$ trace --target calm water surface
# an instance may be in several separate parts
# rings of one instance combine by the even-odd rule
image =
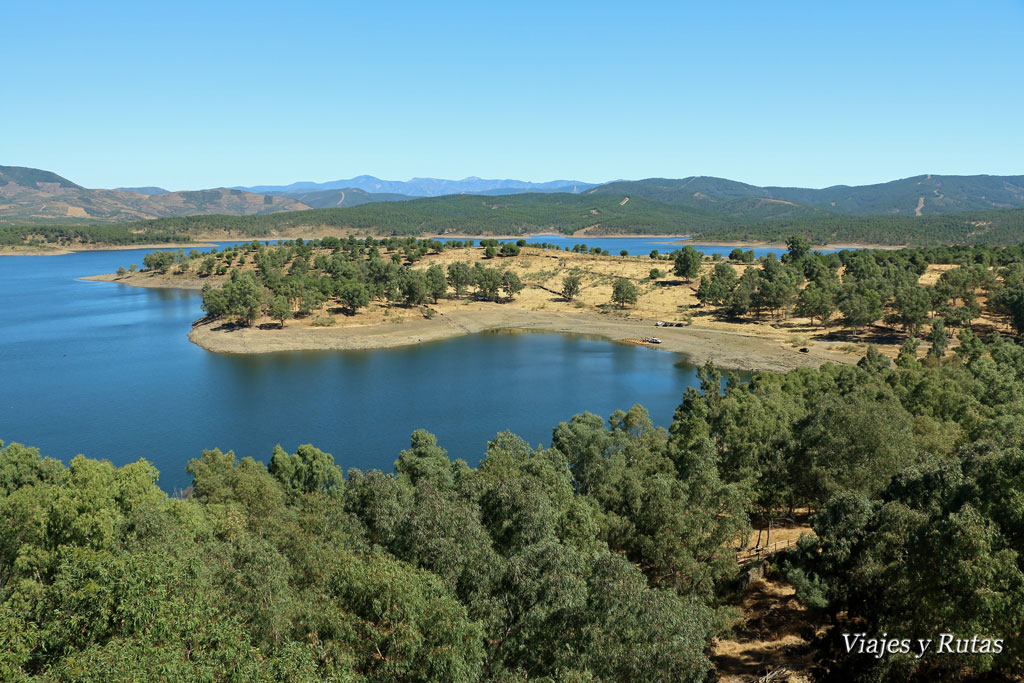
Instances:
[[[266,462],[276,443],[292,451],[301,443],[312,443],[333,454],[342,467],[390,469],[414,429],[432,430],[451,456],[476,465],[494,434],[508,428],[535,445],[549,445],[552,427],[585,409],[607,418],[612,411],[642,402],[658,424],[667,425],[686,387],[695,381],[695,370],[669,352],[589,338],[556,334],[488,333],[399,349],[370,351],[292,352],[247,356],[211,354],[186,340],[191,322],[201,316],[199,293],[173,290],[151,290],[75,279],[140,262],[148,250],[88,252],[57,256],[0,256],[0,383],[0,439],[38,446],[44,454],[67,460],[79,453],[123,464],[144,457],[159,467],[161,487],[170,492],[190,484],[185,463],[213,446]]]
[[[705,244],[696,244],[682,238],[661,236],[604,238],[592,238],[570,237],[553,235],[535,235],[525,239],[529,243],[547,243],[570,249],[577,244],[585,244],[589,247],[599,247],[607,250],[613,255],[618,255],[624,248],[631,255],[638,256],[647,255],[653,250],[657,250],[662,254],[667,254],[689,244],[703,254],[710,256],[716,254],[726,258],[735,247],[723,245]],[[786,248],[744,248],[744,252],[751,249],[757,259],[771,252],[779,257],[786,252]],[[816,250],[826,254],[838,251],[834,249]]]

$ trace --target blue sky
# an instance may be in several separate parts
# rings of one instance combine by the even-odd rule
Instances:
[[[89,187],[154,184],[173,189],[333,180],[365,173],[399,181],[415,176],[585,180],[713,175],[759,184],[814,186],[876,182],[923,173],[1024,174],[1024,2],[666,2],[662,3],[542,2],[73,3],[6,0],[0,25],[7,60],[0,76],[0,163],[50,169]]]

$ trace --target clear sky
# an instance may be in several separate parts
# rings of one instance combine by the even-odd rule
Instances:
[[[365,173],[399,181],[416,176],[583,180],[714,175],[759,184],[814,186],[871,183],[924,173],[1024,174],[1024,1],[933,2],[751,2],[303,2],[50,2],[5,0],[0,15],[0,36],[7,56],[0,74],[0,164],[45,168],[89,187],[153,185],[174,189],[334,180]]]

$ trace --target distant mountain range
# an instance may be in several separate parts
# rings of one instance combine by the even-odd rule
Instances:
[[[145,187],[124,187],[114,188],[117,190],[132,192],[150,195],[164,194],[169,192],[168,190],[158,187],[149,186]]]
[[[416,198],[409,195],[380,192],[369,192],[358,188],[348,187],[343,189],[312,191],[313,192],[266,193],[275,196],[287,197],[303,203],[313,208],[328,208],[351,207],[369,203],[410,200]]]
[[[490,194],[497,195],[530,192],[554,192],[577,193],[595,187],[595,184],[569,180],[560,180],[538,183],[507,179],[501,180],[492,180],[470,177],[459,180],[452,180],[429,178],[414,178],[408,181],[389,181],[366,175],[353,178],[322,183],[308,182],[298,182],[283,186],[266,185],[234,188],[253,192],[275,194],[307,193],[326,190],[357,189],[372,193],[383,193],[400,194],[415,197],[426,197],[456,194]]]
[[[669,203],[702,208],[714,211],[740,199],[787,203],[836,213],[854,215],[926,215],[1006,208],[1024,207],[1024,176],[970,176],[922,175],[873,185],[855,186],[840,185],[822,189],[782,187],[760,187],[720,178],[699,176],[680,179],[653,179],[613,182],[590,189],[589,194],[620,194],[643,197]]]
[[[118,189],[114,190],[86,189],[52,172],[22,167],[0,166],[0,223],[69,223],[120,222],[167,217],[214,214],[224,214],[237,216],[301,210],[312,208],[292,198],[253,193],[227,188],[193,191],[169,192],[156,188]]]
[[[704,220],[753,221],[837,220],[845,216],[919,216],[1024,207],[1024,176],[963,176],[925,175],[866,186],[837,186],[821,189],[782,187],[761,187],[721,178],[698,176],[679,179],[654,178],[635,181],[617,181],[600,185],[562,180],[540,183],[512,180],[486,180],[474,177],[457,180],[415,178],[409,181],[385,181],[369,175],[325,183],[300,182],[285,186],[259,186],[171,192],[157,186],[90,190],[50,171],[21,167],[0,166],[0,224],[122,222],[167,217],[219,214],[241,216],[322,209],[348,208],[366,204],[432,198],[455,204],[447,195],[542,195],[566,207],[557,197],[582,199],[571,204],[595,216],[608,213],[608,208],[584,207],[586,197],[625,203],[644,199],[647,212],[657,214],[662,222],[677,214],[681,228],[698,215]],[[531,201],[520,205],[535,210],[543,204]],[[387,208],[375,214],[386,220]],[[524,215],[527,224],[533,217]]]

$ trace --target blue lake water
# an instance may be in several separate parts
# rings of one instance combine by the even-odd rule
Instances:
[[[553,334],[487,333],[392,350],[277,353],[247,356],[211,354],[186,340],[191,322],[201,315],[198,292],[141,289],[112,283],[80,281],[79,276],[110,272],[123,265],[140,264],[147,250],[83,252],[57,256],[0,256],[0,314],[4,323],[0,346],[0,439],[38,446],[44,454],[66,460],[80,453],[120,465],[144,457],[159,467],[163,489],[173,492],[191,483],[184,466],[204,449],[216,447],[267,462],[276,443],[292,452],[301,443],[312,443],[333,454],[342,467],[391,469],[399,450],[408,446],[410,432],[421,427],[434,432],[451,457],[477,463],[494,434],[508,428],[534,445],[549,445],[552,427],[586,409],[606,418],[612,411],[642,402],[658,424],[667,425],[686,387],[695,382],[695,370],[669,352],[578,336]]]
[[[599,247],[608,251],[613,255],[618,255],[624,248],[631,255],[638,256],[647,255],[653,250],[658,250],[662,254],[668,254],[689,244],[703,254],[710,256],[716,254],[726,258],[735,247],[723,245],[705,244],[697,244],[683,238],[665,236],[593,238],[569,237],[552,234],[550,235],[534,235],[524,239],[529,243],[539,244],[545,243],[558,245],[564,249],[570,249],[577,244],[585,244],[589,247]],[[773,252],[777,257],[786,252],[786,248],[744,248],[744,251],[753,250],[756,259]],[[822,253],[833,253],[837,249],[818,250]]]

